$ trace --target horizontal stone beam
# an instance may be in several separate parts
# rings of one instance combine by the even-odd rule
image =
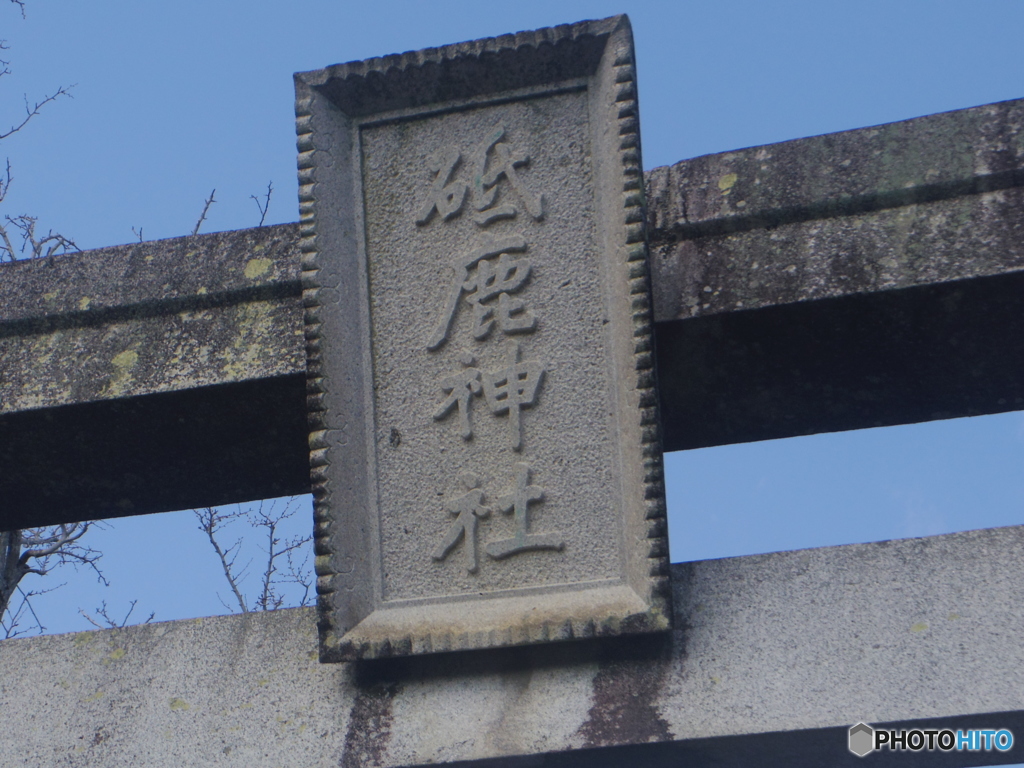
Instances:
[[[0,667],[30,672],[0,676],[0,754],[18,756],[18,765],[154,765],[409,766],[441,763],[514,766],[750,766],[861,765],[846,747],[846,728],[858,722],[928,728],[1010,728],[1020,740],[1024,724],[1024,527],[1013,527],[924,538],[689,563],[671,567],[678,630],[662,641],[560,645],[334,665],[318,664],[314,610],[298,609],[139,626],[123,629],[0,642]],[[1018,741],[1010,752],[916,753],[880,752],[869,757],[873,765],[957,766],[1022,762],[1024,753]]]
[[[646,173],[650,238],[657,264],[653,288],[658,321],[665,321],[784,305],[1003,274],[1024,268],[1024,99],[1020,99],[877,126],[700,157]]]
[[[0,415],[291,375],[304,370],[296,224],[124,245],[45,259],[19,261],[0,265],[0,284],[3,288],[0,340],[3,344],[3,376]]]
[[[1018,300],[1024,279],[1024,102],[1016,100],[879,126],[701,157],[649,172],[647,181],[659,372],[667,450],[1006,411],[1024,407],[1024,378],[1019,375],[1024,324]]]
[[[1024,381],[1015,362],[1024,358],[1024,317],[1018,301],[1024,280],[1024,99],[852,131],[698,158],[647,173],[657,345],[665,446],[671,450],[1024,408]],[[0,265],[4,296],[0,311],[0,495],[0,529],[69,519],[135,514],[303,492],[308,489],[297,224],[121,246],[37,261]]]
[[[0,280],[4,293],[0,323],[0,459],[6,468],[0,479],[0,530],[64,521],[164,511],[306,492],[309,481],[304,399],[304,357],[296,224],[113,247],[67,256],[0,265]]]

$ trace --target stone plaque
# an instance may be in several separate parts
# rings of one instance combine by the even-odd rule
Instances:
[[[321,652],[325,662],[667,630],[670,625],[666,528],[655,378],[633,46],[628,20],[623,16],[335,66],[296,75],[300,192]]]

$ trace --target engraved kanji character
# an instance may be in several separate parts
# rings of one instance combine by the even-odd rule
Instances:
[[[448,220],[460,211],[465,199],[468,187],[467,183],[451,180],[452,174],[462,155],[455,147],[447,147],[439,151],[428,160],[428,169],[436,174],[426,201],[417,214],[416,223],[421,226],[428,223],[436,211],[444,220]]]
[[[447,532],[444,540],[431,557],[436,561],[444,560],[461,539],[464,543],[464,548],[467,572],[474,573],[478,570],[477,551],[477,535],[478,519],[489,517],[491,509],[482,505],[484,494],[478,487],[480,483],[479,478],[471,472],[461,474],[460,479],[468,492],[447,504],[446,510],[456,518]]]
[[[440,381],[440,386],[445,393],[449,393],[448,398],[441,403],[433,415],[433,420],[441,420],[457,405],[459,413],[461,432],[463,439],[467,440],[472,437],[472,430],[470,420],[470,402],[472,397],[481,393],[480,371],[473,367],[475,359],[470,353],[464,353],[459,360],[467,367],[462,371],[450,375]]]
[[[528,259],[514,259],[502,252],[495,267],[488,259],[478,262],[475,274],[463,283],[466,300],[473,306],[474,320],[473,336],[480,341],[488,336],[496,322],[500,330],[507,334],[530,332],[536,327],[536,318],[526,309],[522,300],[511,298],[507,293],[519,290],[530,275],[531,265]],[[483,304],[496,296],[498,300],[497,306]]]
[[[442,317],[435,327],[427,344],[429,350],[436,350],[446,341],[460,298],[464,290],[475,290],[480,277],[471,277],[470,270],[487,259],[511,253],[524,252],[527,247],[525,240],[516,236],[501,239],[455,259],[453,264],[454,280],[449,291]],[[521,259],[511,263],[509,273],[505,279],[514,282],[518,291],[529,274],[529,263]],[[516,313],[516,307],[509,307],[509,315]],[[494,269],[488,265],[493,274]]]
[[[501,559],[520,552],[535,550],[563,550],[564,542],[560,534],[528,534],[529,524],[528,507],[531,502],[541,502],[544,497],[544,489],[538,486],[529,484],[530,468],[527,463],[517,463],[515,486],[510,493],[499,497],[496,508],[504,514],[514,514],[515,530],[513,537],[487,543],[486,551],[489,556],[496,559]]]
[[[516,217],[516,207],[506,202],[496,205],[499,181],[504,177],[517,194],[532,217],[539,222],[543,217],[543,195],[530,195],[519,177],[516,168],[529,163],[529,156],[513,150],[508,143],[502,141],[507,131],[501,126],[494,128],[491,134],[476,150],[476,165],[472,188],[474,201],[473,206],[480,213],[474,217],[475,223],[482,227],[500,219]]]
[[[520,408],[533,405],[544,374],[543,364],[539,361],[519,361],[520,350],[519,343],[515,342],[510,356],[509,365],[503,369],[482,375],[482,385],[484,397],[493,415],[509,414],[509,434],[513,450],[521,451]]]

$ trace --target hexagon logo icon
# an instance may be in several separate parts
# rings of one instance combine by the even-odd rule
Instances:
[[[859,757],[863,757],[873,751],[873,741],[874,729],[868,725],[861,722],[851,727],[848,733],[848,747],[851,752]]]

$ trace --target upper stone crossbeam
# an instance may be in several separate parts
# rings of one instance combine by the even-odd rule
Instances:
[[[1017,308],[1024,272],[1024,99],[857,130],[697,158],[646,172],[656,337],[666,450],[1004,411],[1024,406],[1024,387],[1014,362],[1024,351],[1024,322]],[[0,489],[5,499],[0,530],[70,520],[152,512],[305,492],[308,482],[297,224],[120,246],[0,266],[4,295],[0,318]]]

